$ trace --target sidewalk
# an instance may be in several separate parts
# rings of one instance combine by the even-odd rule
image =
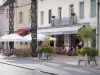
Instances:
[[[0,62],[7,63],[8,64],[20,66],[24,68],[26,68],[38,70],[50,73],[62,75],[67,75],[68,74],[69,75],[74,72],[71,71],[75,71],[75,73],[79,72],[80,70],[80,72],[84,70],[84,71],[88,71],[86,70],[89,69],[88,67],[80,66],[77,65],[77,56],[67,56],[59,55],[61,56],[57,55],[54,55],[53,58],[53,60],[40,60],[37,58],[32,58],[30,57],[26,58],[12,57],[4,57],[0,56],[1,58],[0,57]],[[92,68],[100,69],[100,66],[95,67],[93,66]],[[91,71],[94,71],[94,69],[91,69]]]
[[[60,55],[56,55],[55,57],[54,55],[54,60],[52,61],[57,61],[61,62],[72,65],[78,65],[78,56],[68,56]],[[100,57],[97,57],[97,66],[94,65],[92,61],[90,66],[89,64],[88,67],[98,69],[100,70]],[[84,62],[80,62],[82,63],[79,65],[84,66]],[[62,58],[63,58],[63,59],[62,60]]]

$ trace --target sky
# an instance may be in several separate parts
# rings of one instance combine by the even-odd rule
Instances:
[[[0,0],[0,5],[2,5],[3,4],[3,0]]]

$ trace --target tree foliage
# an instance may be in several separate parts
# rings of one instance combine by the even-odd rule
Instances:
[[[92,27],[88,26],[84,26],[86,27],[83,27],[78,30],[77,37],[82,41],[86,41],[92,39],[93,39],[94,36],[93,33]]]
[[[48,34],[46,34],[46,37],[43,43],[43,45],[50,45],[50,41],[49,38],[52,37]]]

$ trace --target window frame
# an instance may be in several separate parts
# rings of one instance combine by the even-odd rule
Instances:
[[[29,24],[31,21],[31,8],[29,11]]]
[[[90,10],[92,19],[94,17],[96,17],[96,0],[95,1],[95,14],[93,14],[94,11],[92,10],[94,10],[92,6],[92,1],[93,1],[95,0],[90,0],[91,2],[90,1],[91,4],[90,5],[91,9]]]
[[[79,17],[80,19],[84,19],[85,15],[85,7],[84,9],[85,5],[84,7],[84,1],[80,2],[79,3]],[[83,13],[82,13],[81,12],[81,5],[83,2]],[[82,14],[83,15],[82,17],[81,14]]]
[[[44,23],[44,11],[39,12],[41,13],[40,16],[40,22],[42,26]]]
[[[58,7],[58,17],[61,21],[62,15],[62,7]]]
[[[52,9],[49,9],[48,12],[48,23],[51,24],[52,22]]]
[[[6,18],[9,18],[9,9],[7,7],[6,12]]]
[[[19,24],[23,23],[23,12],[21,10],[19,13]]]

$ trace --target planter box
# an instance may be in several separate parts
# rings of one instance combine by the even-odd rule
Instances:
[[[78,65],[80,65],[81,61],[84,61],[84,64],[87,64],[85,65],[90,64],[91,60],[92,61],[96,64],[94,65],[97,65],[96,58],[97,57],[92,57],[85,55],[86,56],[78,55]]]
[[[40,58],[45,59],[50,59],[48,58],[52,59],[52,54],[50,53],[41,53],[43,54],[39,53],[38,56],[39,59],[42,59]]]

